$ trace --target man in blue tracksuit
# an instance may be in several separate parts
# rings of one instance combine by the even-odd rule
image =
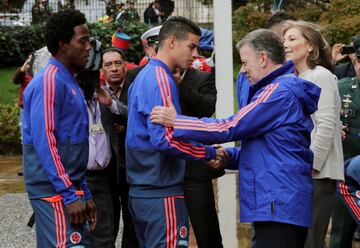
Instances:
[[[155,107],[150,118],[153,123],[160,123],[174,128],[173,137],[184,139],[188,138],[202,142],[219,143],[237,140],[242,140],[241,152],[234,149],[227,149],[233,161],[239,161],[239,176],[240,216],[241,222],[253,222],[256,234],[256,244],[257,248],[268,247],[303,247],[307,234],[307,228],[311,225],[312,201],[312,179],[311,175],[313,155],[310,149],[310,134],[313,127],[310,115],[317,110],[317,104],[321,89],[311,83],[296,77],[291,73],[295,70],[293,63],[289,62],[283,65],[285,58],[282,41],[274,34],[267,30],[261,29],[252,32],[245,36],[237,45],[242,62],[241,72],[245,74],[251,84],[249,91],[250,103],[241,109],[237,114],[225,119],[218,119],[206,118],[200,119],[180,115],[176,115],[173,108]]]
[[[192,22],[182,17],[174,17],[167,20],[161,28],[159,36],[159,50],[156,59],[152,59],[139,73],[129,89],[128,100],[128,126],[126,138],[126,158],[127,180],[130,185],[129,198],[129,208],[132,214],[140,246],[148,248],[171,247],[188,247],[189,231],[188,216],[183,194],[182,185],[185,169],[185,162],[177,157],[195,160],[209,160],[213,159],[222,153],[221,149],[216,149],[210,146],[174,139],[172,129],[150,123],[150,112],[155,105],[166,105],[167,98],[171,98],[178,112],[180,110],[179,93],[171,72],[177,68],[187,69],[197,52],[197,47],[201,33],[199,27]]]
[[[86,65],[90,50],[89,33],[84,14],[74,10],[68,10],[55,13],[49,19],[45,29],[45,37],[48,49],[53,56],[45,67],[35,76],[26,89],[23,95],[24,102],[23,133],[24,178],[28,195],[35,214],[36,224],[37,247],[87,247],[89,243],[88,239],[89,225],[92,230],[96,223],[96,208],[85,179],[86,168],[88,159],[88,116],[83,94],[73,75]]]

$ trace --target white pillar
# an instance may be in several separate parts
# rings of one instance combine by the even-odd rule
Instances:
[[[234,112],[233,66],[232,45],[232,21],[231,0],[214,0],[214,23],[216,67],[216,82],[217,92],[216,114],[217,118],[222,118],[231,116]],[[224,176],[218,179],[218,203],[219,213],[218,213],[223,242],[224,247],[238,247],[237,240],[237,206],[238,202],[236,198],[236,191],[237,187],[235,174],[225,174]],[[227,146],[234,146],[234,142],[225,144]]]
[[[234,112],[233,67],[232,44],[232,21],[231,0],[214,0],[214,32],[215,36],[216,78],[217,95],[216,112],[216,117],[219,118],[230,117]],[[233,146],[234,142],[227,145]]]

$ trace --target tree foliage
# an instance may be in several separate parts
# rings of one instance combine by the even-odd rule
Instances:
[[[360,33],[360,1],[348,0],[294,0],[290,1],[283,1],[282,7],[286,14],[307,21],[313,22],[319,24],[323,27],[324,33],[330,44],[333,44],[337,42],[348,43],[350,38],[355,35]],[[233,12],[233,36],[235,41],[237,41],[243,37],[246,33],[255,29],[264,27],[266,20],[271,14],[273,4],[273,0],[255,0],[251,1],[247,1],[246,5],[240,7]]]
[[[0,154],[19,154],[21,147],[20,140],[19,117],[19,107],[15,104],[11,104],[1,105],[0,103]]]
[[[324,29],[327,38],[330,44],[333,44],[339,42],[347,44],[352,36],[360,34],[360,1],[346,0],[336,0],[332,1],[328,11],[322,14],[319,23]]]

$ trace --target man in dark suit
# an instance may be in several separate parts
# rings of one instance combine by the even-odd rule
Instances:
[[[102,57],[102,66],[101,70],[104,76],[106,85],[102,87],[107,92],[98,93],[95,99],[106,93],[111,100],[107,106],[100,104],[99,107],[101,118],[100,126],[96,121],[97,108],[88,101],[89,123],[95,122],[94,142],[89,139],[90,153],[94,143],[102,141],[97,136],[102,127],[107,141],[100,147],[95,149],[95,158],[90,155],[87,175],[90,187],[95,199],[99,206],[98,224],[95,230],[91,235],[92,247],[115,247],[115,242],[119,230],[120,214],[122,208],[122,214],[124,226],[122,237],[122,248],[137,248],[138,244],[136,237],[132,220],[128,208],[128,195],[129,187],[126,181],[126,175],[124,161],[124,142],[126,126],[127,112],[126,104],[127,102],[127,92],[129,85],[124,83],[125,69],[125,59],[123,53],[115,48],[111,48],[104,51]],[[112,155],[107,159],[101,158],[108,153]],[[98,161],[105,161],[106,164],[102,165]],[[90,134],[92,129],[90,124]]]
[[[203,248],[211,247],[215,248],[222,247],[222,241],[216,209],[213,190],[212,179],[222,176],[225,170],[214,170],[202,162],[187,161],[183,189],[191,223],[193,227],[198,247]],[[216,90],[214,74],[211,73],[198,71],[193,68],[183,72],[178,72],[174,74],[174,78],[178,85],[180,94],[180,102],[182,113],[186,115],[200,117],[209,117],[215,112],[216,96],[217,92]],[[125,80],[125,84],[131,83],[144,66],[133,69],[127,72]]]
[[[203,162],[186,161],[186,168],[183,188],[190,219],[195,235],[197,242],[199,248],[211,247],[215,248],[222,247],[222,240],[215,204],[212,179],[222,176],[225,170],[215,170],[208,166]],[[178,84],[180,95],[180,102],[182,113],[185,115],[197,117],[211,117],[215,111],[216,97],[217,91],[216,91],[214,74],[212,73],[198,71],[193,69],[181,73],[185,73],[182,80]]]

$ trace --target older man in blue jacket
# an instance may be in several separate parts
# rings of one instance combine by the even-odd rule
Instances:
[[[267,30],[262,29],[251,32],[247,35],[237,44],[242,62],[241,72],[245,74],[251,84],[249,92],[249,103],[236,114],[228,118],[222,119],[205,118],[201,119],[176,114],[174,108],[155,107],[152,112],[151,121],[173,128],[173,136],[178,138],[195,140],[201,142],[219,143],[238,140],[242,141],[241,152],[234,148],[228,150],[234,165],[239,160],[238,166],[239,172],[240,218],[242,222],[254,222],[257,248],[266,247],[303,247],[307,234],[307,228],[311,226],[312,200],[312,182],[311,175],[313,155],[310,149],[310,134],[313,127],[310,115],[317,110],[317,104],[321,89],[309,82],[299,78],[293,74],[294,68],[292,61],[284,64],[284,53],[282,41],[274,34]]]

